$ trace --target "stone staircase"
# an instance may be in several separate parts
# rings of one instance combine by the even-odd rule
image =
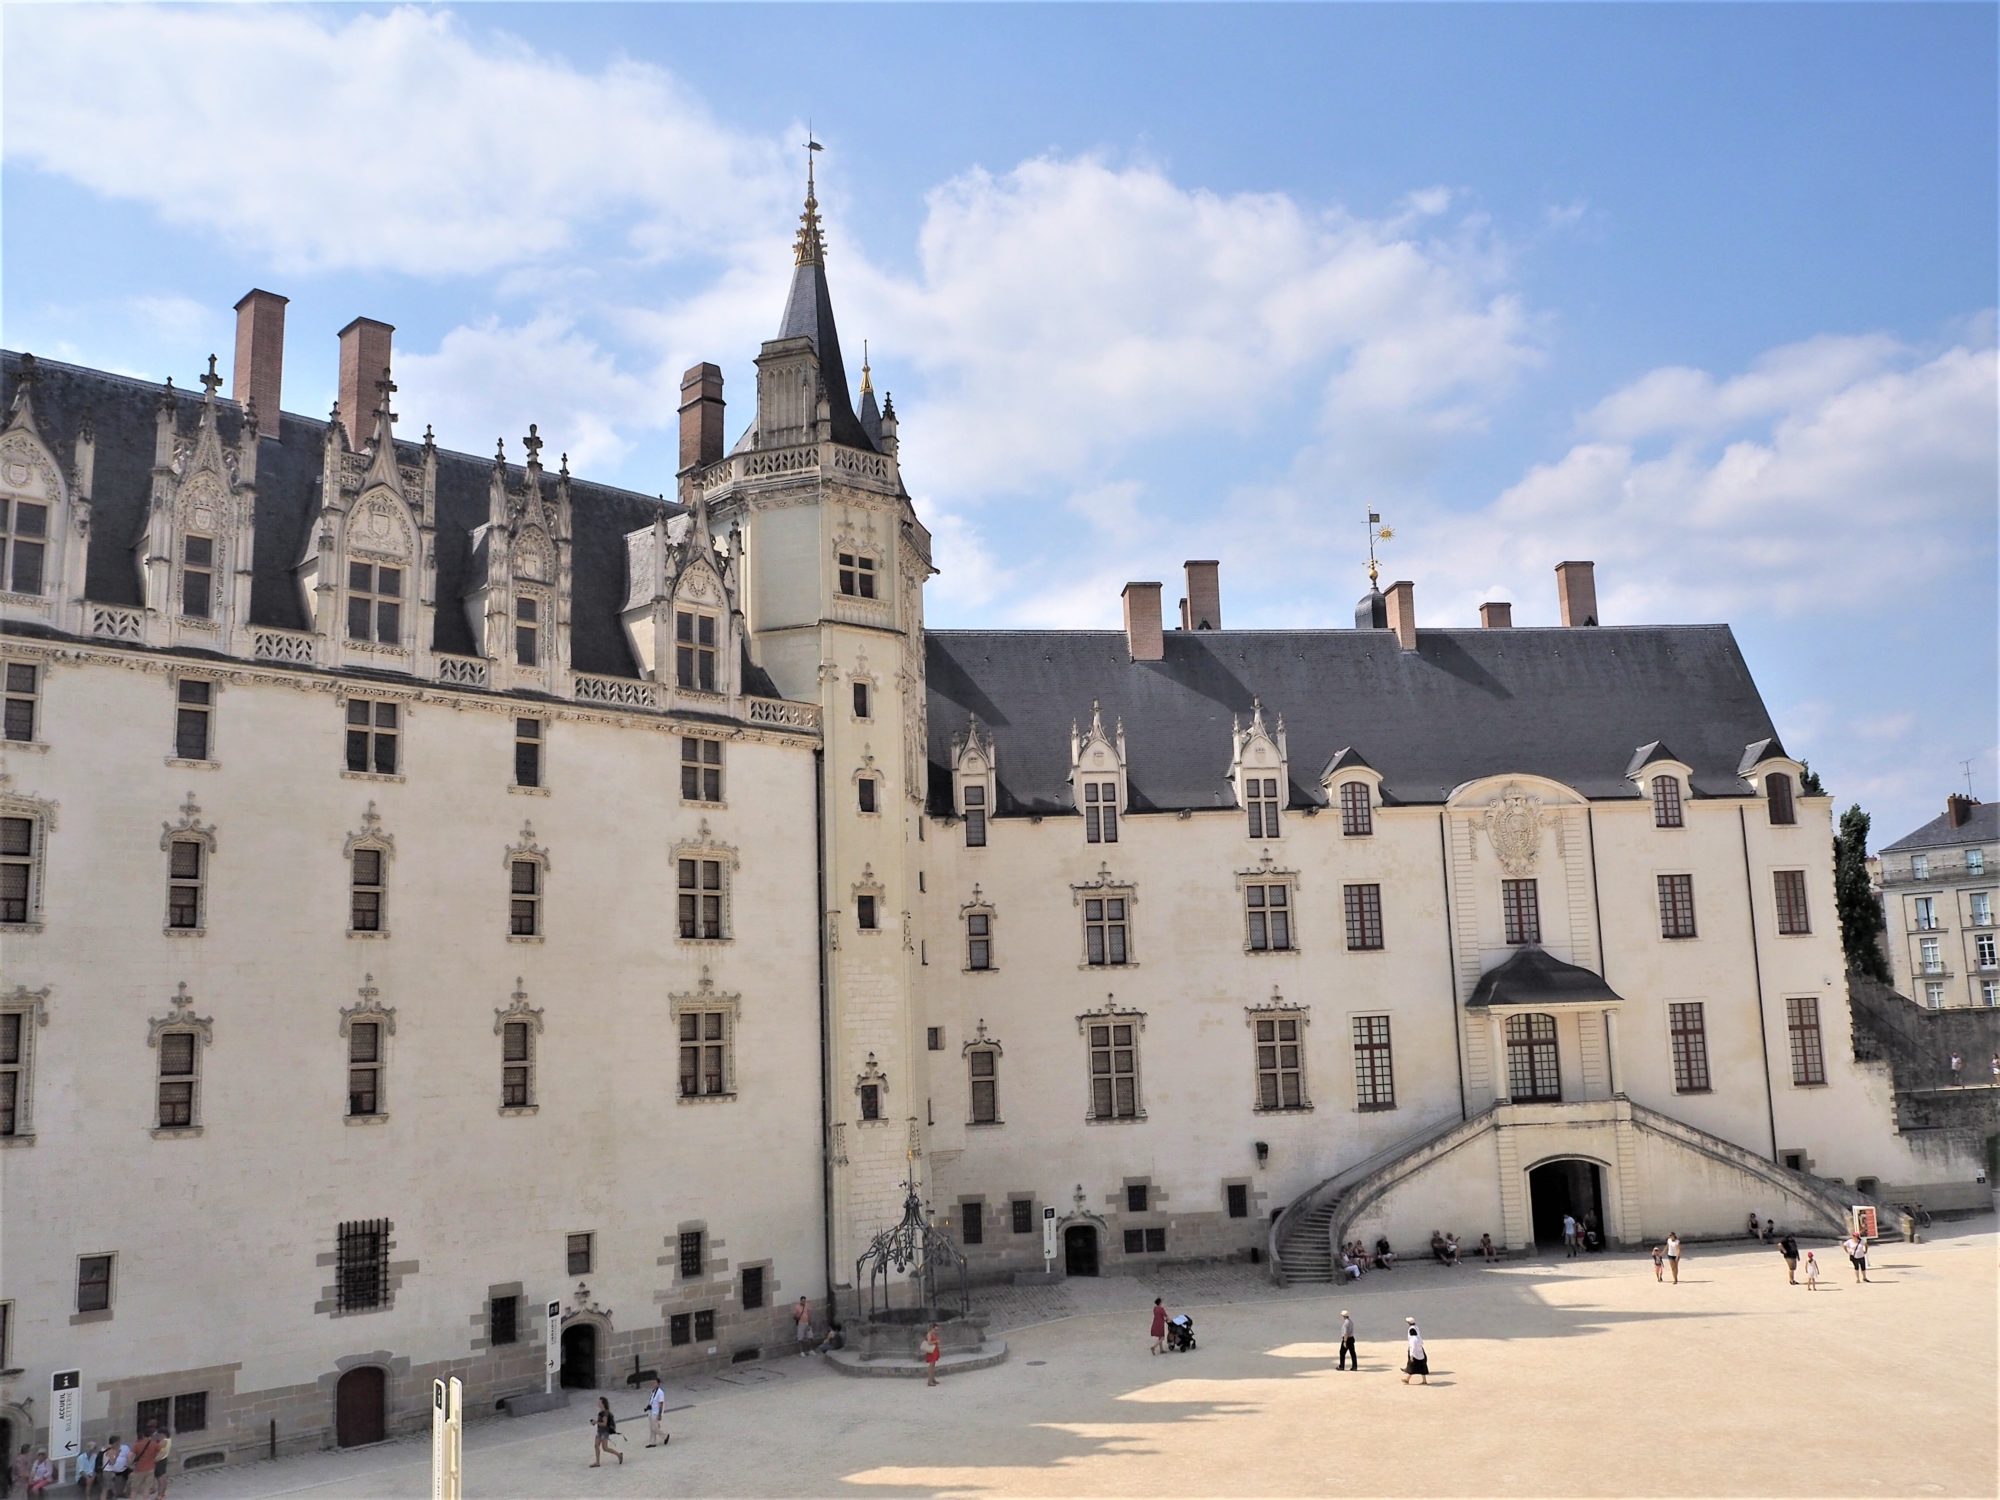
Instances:
[[[1273,1279],[1281,1285],[1297,1283],[1328,1283],[1337,1279],[1333,1253],[1333,1226],[1351,1190],[1390,1165],[1425,1149],[1452,1133],[1466,1128],[1470,1122],[1453,1117],[1438,1121],[1329,1177],[1295,1199],[1271,1224],[1268,1253]]]

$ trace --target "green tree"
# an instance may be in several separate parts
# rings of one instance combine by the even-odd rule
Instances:
[[[1870,886],[1866,862],[1870,818],[1857,803],[1841,815],[1834,843],[1836,903],[1846,964],[1851,969],[1887,983],[1890,975],[1880,941],[1885,926],[1880,903]]]
[[[1820,777],[1811,768],[1808,762],[1802,762],[1801,792],[1806,795],[1825,795],[1825,789]]]

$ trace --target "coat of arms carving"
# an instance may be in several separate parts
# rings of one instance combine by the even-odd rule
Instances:
[[[1485,826],[1496,855],[1508,876],[1523,877],[1533,873],[1541,842],[1541,830],[1546,818],[1540,800],[1524,791],[1519,785],[1510,783],[1503,789],[1499,803],[1488,808],[1484,816]]]

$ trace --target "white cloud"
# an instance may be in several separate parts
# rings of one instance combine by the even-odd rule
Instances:
[[[1664,367],[1650,372],[1606,398],[1580,420],[1585,433],[1613,441],[1630,441],[1667,434],[1707,435],[1783,413],[1847,387],[1867,375],[1886,368],[1910,351],[1884,334],[1854,336],[1823,336],[1767,351],[1741,374],[1719,381],[1705,371],[1683,367]]]
[[[456,276],[543,260],[586,243],[604,256],[597,230],[612,222],[614,252],[651,257],[697,252],[783,219],[793,182],[776,144],[723,129],[697,96],[662,68],[623,59],[590,73],[492,31],[474,35],[448,12],[404,8],[377,15],[292,8],[119,6],[19,8],[7,16],[5,147],[7,159],[67,177],[104,196],[138,203],[271,261],[279,272],[355,269]]]

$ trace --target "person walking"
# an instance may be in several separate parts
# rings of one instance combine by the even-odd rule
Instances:
[[[1665,1245],[1665,1256],[1673,1284],[1678,1284],[1678,1276],[1682,1253],[1682,1243],[1677,1232],[1670,1232]]]
[[[1855,1235],[1856,1246],[1855,1261],[1859,1282],[1869,1283],[1867,1261],[1870,1245],[1869,1237],[1864,1233],[1857,1231]]]
[[[1788,1284],[1796,1285],[1799,1256],[1799,1247],[1795,1236],[1788,1232],[1783,1238],[1780,1244],[1781,1255],[1787,1267]]]
[[[606,1397],[600,1396],[598,1408],[592,1420],[593,1434],[593,1459],[589,1467],[601,1467],[601,1457],[608,1452],[615,1456],[622,1467],[623,1453],[614,1445],[617,1434],[616,1420]]]
[[[656,1376],[646,1406],[649,1431],[649,1439],[646,1445],[648,1448],[670,1442],[670,1437],[663,1432],[663,1419],[666,1401],[663,1385]]]
[[[1408,1384],[1412,1376],[1419,1377],[1423,1384],[1428,1384],[1428,1365],[1426,1347],[1414,1317],[1406,1317],[1407,1335],[1407,1355],[1403,1383]]]
[[[813,1334],[810,1305],[806,1296],[802,1294],[797,1300],[793,1310],[797,1351],[802,1356],[811,1353],[813,1345]]]
[[[1664,1283],[1665,1246],[1661,1245],[1656,1245],[1651,1252],[1656,1282]]]
[[[937,1368],[941,1355],[941,1342],[938,1324],[932,1323],[920,1345],[920,1351],[926,1366],[927,1379],[926,1383],[928,1387],[935,1387],[937,1383]]]
[[[1816,1291],[1820,1276],[1820,1268],[1812,1251],[1807,1251],[1805,1255],[1805,1284],[1809,1292]]]
[[[1161,1298],[1156,1297],[1152,1310],[1150,1330],[1152,1341],[1150,1353],[1157,1355],[1164,1351],[1164,1340],[1167,1327],[1168,1315]]]
[[[1358,1372],[1358,1355],[1356,1350],[1355,1327],[1349,1310],[1342,1309],[1340,1315],[1337,1369]]]
[[[1562,1223],[1563,1241],[1567,1258],[1574,1258],[1577,1254],[1578,1225],[1576,1219],[1566,1211]]]

